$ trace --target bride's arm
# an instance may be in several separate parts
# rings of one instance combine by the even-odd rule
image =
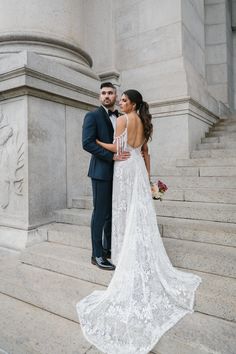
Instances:
[[[98,140],[96,140],[96,143],[105,149],[112,152],[116,153],[117,151],[117,145],[115,144],[104,143]]]
[[[125,124],[126,122],[124,118],[125,118],[124,116],[120,116],[119,118],[118,116],[116,123],[116,134],[115,138],[120,136],[121,135],[125,128]],[[112,152],[117,153],[117,146],[116,142],[112,144],[102,142],[98,140],[96,140],[96,143],[101,146],[107,150],[108,150]]]
[[[149,178],[150,181],[150,155],[148,150],[148,146],[147,143],[144,143],[143,147],[142,145],[142,151],[145,164],[148,174]]]

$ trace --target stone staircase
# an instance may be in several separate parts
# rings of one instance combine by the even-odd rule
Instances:
[[[203,281],[196,293],[195,314],[187,316],[164,335],[153,350],[154,354],[235,354],[236,348],[236,178],[236,119],[222,119],[213,127],[191,155],[191,159],[177,160],[175,168],[159,170],[159,176],[152,176],[162,180],[170,187],[163,201],[155,201],[158,224],[168,254],[174,266],[200,275]],[[89,228],[92,204],[91,196],[73,199],[71,209],[59,210],[55,212],[55,223],[42,228],[47,234],[47,241],[27,248],[20,256],[21,263],[14,256],[9,263],[4,261],[0,269],[0,292],[14,298],[39,308],[64,320],[66,330],[78,321],[75,309],[75,303],[95,289],[103,289],[109,282],[113,273],[100,270],[90,264],[91,249]],[[100,353],[84,342],[78,328],[78,336],[83,344],[79,349],[78,340],[74,346],[60,347],[56,341],[50,349],[37,352],[43,354],[69,354]],[[34,354],[27,349],[24,354]],[[21,351],[11,351],[17,354]]]

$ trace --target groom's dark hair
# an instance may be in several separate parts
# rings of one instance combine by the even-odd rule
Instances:
[[[105,82],[101,84],[100,89],[104,88],[105,87],[109,87],[115,90],[116,90],[116,87],[110,82]]]

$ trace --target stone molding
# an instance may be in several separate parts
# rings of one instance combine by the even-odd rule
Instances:
[[[89,97],[96,101],[98,100],[98,94],[81,87],[72,84],[62,80],[47,75],[25,67],[26,68],[21,68],[2,75],[0,73],[0,80],[9,80],[17,78],[24,77],[25,84],[10,88],[5,91],[0,92],[0,101],[3,100],[20,96],[25,95],[29,95],[41,98],[46,99],[60,103],[67,104],[74,107],[78,107],[90,110],[92,108],[97,106],[96,102],[92,103],[88,102],[88,97]],[[74,92],[81,97],[77,99],[83,100],[82,96],[86,97],[86,101],[82,102],[78,102],[76,99],[64,96],[51,91],[52,92],[47,91],[45,86],[45,91],[42,89],[38,89],[27,85],[27,78],[30,78],[42,80],[45,83],[52,84],[56,87],[60,87],[66,90],[69,90]]]
[[[198,102],[189,96],[185,96],[187,97],[173,99],[173,100],[150,102],[149,107],[154,119],[158,118],[164,118],[174,116],[183,116],[187,114],[210,125],[214,124],[219,118],[219,117],[214,114],[204,107]]]
[[[2,247],[6,247],[15,250],[21,250],[36,243],[42,242],[47,240],[47,233],[43,226],[39,228],[41,229],[35,228],[31,230],[23,229],[22,229],[17,226],[16,228],[15,228],[11,226],[6,226],[0,225],[0,243]]]
[[[111,69],[113,70],[103,72],[99,74],[98,75],[102,82],[103,80],[103,82],[115,80],[117,82],[120,77],[120,73],[115,69]]]
[[[23,86],[18,88],[9,90],[5,93],[0,93],[0,102],[4,100],[6,100],[26,95],[27,96],[37,97],[38,98],[51,101],[56,103],[60,103],[64,105],[85,110],[85,111],[89,111],[93,110],[99,106],[99,102],[97,99],[97,104],[95,103],[83,102],[79,100],[74,99],[65,97],[66,96],[56,94],[25,86]]]
[[[25,32],[18,33],[12,32],[7,33],[0,33],[0,56],[6,54],[19,52],[30,48],[30,50],[42,56],[52,59],[77,71],[82,72],[87,68],[86,73],[92,75],[91,70],[93,63],[91,56],[81,48],[74,44],[64,40],[36,33],[32,34]]]
[[[4,62],[8,62],[8,67],[0,73],[0,100],[3,100],[24,95],[27,94],[76,107],[80,107],[89,110],[97,106],[98,104],[98,92],[94,90],[96,86],[99,87],[98,78],[94,75],[96,77],[89,77],[85,76],[81,73],[73,72],[69,69],[56,63],[52,63],[50,60],[43,58],[36,54],[31,52],[22,52],[18,54],[13,54],[0,60],[0,64],[4,66]],[[91,80],[91,84],[86,87],[82,84],[85,80],[88,84]]]

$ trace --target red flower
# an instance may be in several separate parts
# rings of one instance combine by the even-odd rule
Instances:
[[[168,189],[168,188],[162,181],[158,180],[158,181],[154,183],[155,182],[150,181],[151,188],[152,198],[156,200],[162,200],[162,197],[164,194]]]
[[[167,191],[168,189],[168,188],[162,181],[158,180],[158,187],[159,191],[163,193]]]

